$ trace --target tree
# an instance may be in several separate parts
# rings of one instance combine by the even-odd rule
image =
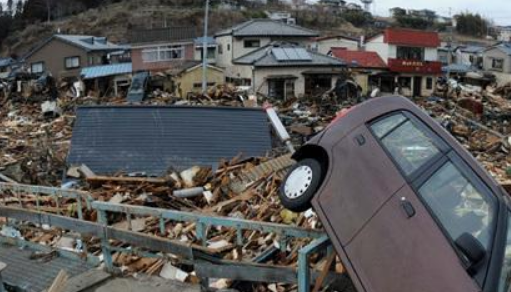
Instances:
[[[432,27],[434,23],[433,22],[421,17],[417,17],[409,15],[405,15],[403,16],[399,16],[395,18],[398,25],[401,27],[416,29],[422,29],[420,30],[426,29]]]
[[[17,1],[16,6],[15,17],[18,18],[22,17],[23,7],[23,2],[22,0],[18,0],[18,3]]]
[[[13,0],[8,0],[7,3],[7,12],[11,17],[13,14]]]
[[[455,18],[457,23],[456,27],[456,31],[461,34],[478,37],[483,37],[487,35],[489,25],[489,21],[485,19],[479,14],[473,14],[466,12],[468,13],[463,13],[455,16]]]

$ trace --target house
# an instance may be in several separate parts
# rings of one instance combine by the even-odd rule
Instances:
[[[497,77],[497,81],[502,84],[511,81],[511,42],[502,42],[486,49],[483,53],[483,68],[485,71],[489,71]]]
[[[86,89],[92,89],[98,92],[100,96],[105,95],[112,88],[114,96],[119,96],[119,89],[126,91],[131,83],[132,63],[118,63],[116,64],[102,65],[83,68],[80,74],[86,86]]]
[[[317,3],[320,5],[326,8],[331,11],[337,12],[341,12],[345,10],[346,10],[346,6],[347,2],[343,0],[321,0]]]
[[[358,4],[354,3],[349,3],[347,4],[346,5],[346,10],[357,11],[362,11],[364,10],[362,6]]]
[[[486,49],[486,47],[477,45],[468,45],[464,46],[460,46],[454,50],[456,57],[456,63],[461,65],[472,66],[478,69],[482,69],[483,57],[483,53]]]
[[[389,68],[389,71],[395,75],[393,78],[387,76],[380,81],[385,89],[397,90],[402,94],[406,96],[429,96],[434,90],[437,77],[441,75],[442,71],[442,63],[438,61],[438,48],[440,45],[440,39],[437,32],[425,31],[397,28],[388,28],[383,32],[371,38],[366,42],[365,47],[366,51],[374,51],[382,58]]]
[[[344,48],[332,48],[328,55],[339,59],[345,62],[352,72],[354,76],[353,76],[358,85],[362,88],[362,93],[369,93],[374,89],[373,87],[377,86],[381,89],[380,78],[375,77],[385,74],[388,70],[388,68],[386,64],[376,52],[372,52],[355,50],[351,50]]]
[[[202,90],[202,86],[203,70],[202,63],[197,61],[191,61],[182,65],[167,72],[172,75],[175,95],[182,98],[185,98],[194,93],[200,93]],[[207,68],[207,87],[209,88],[214,86],[224,84],[224,73],[222,69],[210,64]]]
[[[408,10],[408,15],[415,17],[421,18],[429,21],[433,21],[436,20],[437,16],[436,12],[432,10],[426,9],[423,9],[419,10]]]
[[[290,12],[283,11],[279,11],[277,12],[266,12],[267,15],[269,19],[276,21],[280,21],[284,23],[293,25],[296,24],[296,18],[294,18]]]
[[[218,32],[215,37],[218,47],[217,61],[216,65],[225,69],[226,81],[234,83],[237,85],[252,85],[252,76],[251,72],[245,72],[246,68],[240,71],[238,67],[233,64],[233,60],[257,51],[275,41],[282,41],[306,45],[310,44],[312,38],[320,36],[317,32],[299,26],[286,24],[279,21],[275,21],[266,19],[258,19],[245,22],[228,29]]]
[[[208,37],[206,38],[207,50],[207,60],[208,64],[215,64],[216,62],[217,46],[215,39],[212,37]],[[193,61],[201,61],[203,60],[203,56],[204,50],[203,52],[204,42],[204,37],[199,37],[194,40],[195,49]]]
[[[45,72],[51,73],[55,78],[75,78],[79,77],[82,68],[93,66],[109,64],[111,62],[110,57],[111,53],[128,50],[128,46],[122,46],[111,43],[104,37],[99,37],[84,35],[71,35],[57,34],[42,42],[41,44],[24,56],[25,63],[33,74],[41,74]]]
[[[499,29],[498,40],[500,41],[507,42],[511,41],[511,26],[506,26],[508,27],[500,27]]]
[[[196,51],[196,45],[195,41],[197,37],[197,33],[195,27],[165,27],[167,28],[147,29],[140,29],[132,31],[131,40],[132,50],[131,55],[134,72],[143,71],[160,72],[168,70],[176,66],[180,66],[183,62],[194,60]]]
[[[232,61],[239,69],[240,78],[244,78],[252,80],[252,88],[257,92],[269,96],[267,97],[285,99],[294,97],[311,96],[317,96],[322,94],[331,89],[337,80],[336,76],[342,72],[345,67],[345,63],[338,59],[307,50],[306,48],[294,44],[282,42],[275,42],[267,45],[234,60]]]
[[[316,38],[310,46],[311,50],[318,52],[322,54],[328,54],[332,48],[345,48],[354,51],[359,49],[359,39],[352,37],[340,35],[335,36],[329,36]]]

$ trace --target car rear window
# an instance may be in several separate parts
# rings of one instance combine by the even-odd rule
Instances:
[[[402,114],[396,114],[372,124],[371,128],[374,133],[381,141],[383,145],[395,161],[406,175],[410,175],[442,152],[435,146],[431,137],[417,127],[412,121]]]
[[[419,190],[420,195],[449,235],[453,241],[464,233],[469,233],[479,240],[486,250],[490,249],[492,228],[495,215],[495,203],[491,195],[483,191],[478,190],[460,171],[452,162],[447,162],[427,181],[423,185]]]

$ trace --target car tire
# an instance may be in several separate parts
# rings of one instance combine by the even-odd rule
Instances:
[[[323,169],[318,161],[314,159],[309,158],[301,160],[290,169],[280,188],[279,196],[281,201],[285,208],[295,212],[303,212],[311,208],[311,201],[320,186],[323,176]]]

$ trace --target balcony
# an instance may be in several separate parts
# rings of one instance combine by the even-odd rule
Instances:
[[[398,59],[388,58],[388,66],[391,72],[406,73],[429,74],[441,74],[442,70],[442,63],[435,61],[424,61],[410,60]]]

